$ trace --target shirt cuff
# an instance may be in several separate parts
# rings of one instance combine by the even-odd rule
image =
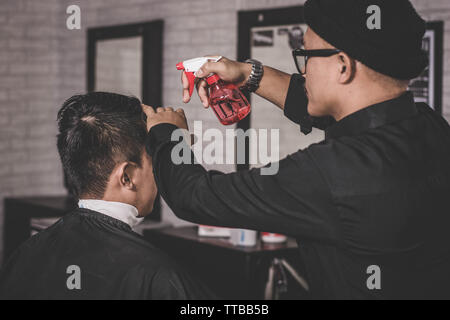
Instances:
[[[299,74],[293,74],[291,77],[290,83],[284,107],[284,115],[292,121],[300,125],[300,130],[305,134],[309,134],[312,130],[312,121],[307,111],[308,100],[304,89],[304,85],[305,81],[304,77]]]
[[[167,142],[170,142],[172,134],[178,127],[172,124],[168,123],[162,123],[152,127],[149,132],[146,139],[145,145],[147,153],[151,156],[153,156],[159,146]]]

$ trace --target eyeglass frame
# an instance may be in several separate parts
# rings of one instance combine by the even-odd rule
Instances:
[[[330,57],[336,54],[338,54],[342,52],[342,50],[336,49],[320,49],[310,50],[298,49],[294,49],[292,52],[293,57],[296,67],[300,74],[304,75],[306,74],[306,70],[307,62],[310,57]],[[298,63],[296,56],[297,57],[298,56],[303,56],[305,59],[304,71],[303,73]]]

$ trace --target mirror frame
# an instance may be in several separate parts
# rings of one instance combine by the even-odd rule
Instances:
[[[121,25],[90,28],[87,31],[87,73],[87,92],[95,92],[96,65],[97,45],[97,41],[142,36],[142,69],[141,80],[142,103],[151,106],[155,109],[162,105],[162,87],[163,79],[162,75],[163,53],[163,30],[164,24],[163,20],[154,20],[154,21]],[[155,200],[153,211],[145,219],[161,222],[161,202],[159,193]]]

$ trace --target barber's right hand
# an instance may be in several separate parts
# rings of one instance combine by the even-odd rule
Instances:
[[[208,76],[211,73],[215,73],[224,81],[233,83],[239,87],[245,84],[251,72],[251,64],[234,61],[223,57],[217,62],[213,62],[211,61],[206,63],[197,71],[196,76],[199,80],[196,85],[198,94],[202,103],[205,108],[209,107],[208,99],[209,101],[208,92],[208,85],[204,77]],[[187,77],[183,71],[182,73],[181,81],[183,86],[183,102],[187,104],[190,100],[189,91],[189,83]]]

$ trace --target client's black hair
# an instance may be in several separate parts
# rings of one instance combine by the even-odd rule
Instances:
[[[118,94],[102,92],[93,92],[83,95],[76,95],[65,101],[58,113],[57,119],[59,130],[57,137],[57,145],[65,176],[67,186],[74,196],[83,196],[102,197],[111,173],[117,163],[129,161],[141,166],[141,158],[145,143],[146,133],[145,114],[142,109],[139,99]]]

